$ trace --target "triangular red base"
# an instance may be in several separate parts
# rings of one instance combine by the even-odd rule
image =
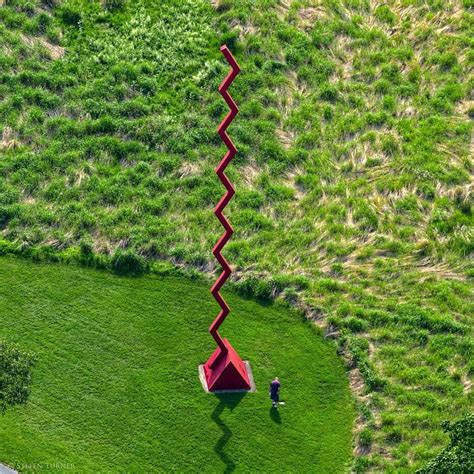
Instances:
[[[223,340],[228,351],[223,351],[219,346],[204,365],[204,371],[206,379],[207,385],[209,391],[228,390],[250,390],[251,386],[246,367],[244,363],[227,339]]]

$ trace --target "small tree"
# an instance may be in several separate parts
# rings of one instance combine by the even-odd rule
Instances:
[[[444,449],[431,461],[422,469],[418,471],[418,474],[466,474],[474,472],[474,414],[470,413],[465,415],[460,419],[454,422],[444,421],[443,427],[450,437],[450,444]]]
[[[21,351],[16,345],[8,343],[4,341],[0,341],[0,410],[3,414],[8,407],[26,403],[30,394],[31,376],[31,370],[35,363],[36,359],[33,354]]]

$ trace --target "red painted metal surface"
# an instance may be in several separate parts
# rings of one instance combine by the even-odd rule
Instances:
[[[250,382],[245,365],[237,353],[230,344],[228,340],[221,337],[218,330],[231,310],[220,293],[220,289],[231,274],[231,268],[221,252],[223,248],[233,234],[233,228],[222,212],[235,193],[235,189],[224,172],[226,168],[238,151],[235,147],[226,130],[238,112],[237,106],[228,92],[229,87],[239,72],[240,68],[227,46],[223,45],[220,49],[231,67],[230,71],[219,87],[219,91],[228,105],[230,109],[216,131],[229,149],[215,170],[217,175],[225,187],[226,192],[214,209],[214,213],[224,228],[224,232],[215,245],[212,252],[223,269],[210,291],[221,308],[220,312],[209,328],[210,333],[216,342],[218,347],[204,366],[204,370],[209,391],[222,390],[250,389]]]

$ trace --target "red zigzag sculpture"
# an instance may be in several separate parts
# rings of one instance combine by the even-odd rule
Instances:
[[[212,250],[215,257],[222,267],[222,272],[212,287],[211,292],[221,309],[218,315],[209,328],[209,332],[217,343],[218,347],[204,366],[204,370],[208,391],[225,390],[250,390],[250,382],[246,366],[228,340],[221,337],[218,330],[230,312],[229,307],[220,293],[221,288],[232,272],[231,268],[221,252],[223,248],[233,234],[233,228],[222,212],[235,193],[235,189],[224,172],[226,168],[238,151],[226,131],[228,127],[238,112],[238,107],[228,92],[229,87],[240,71],[240,67],[226,45],[219,48],[232,68],[219,87],[219,91],[228,105],[230,110],[217,129],[218,134],[229,149],[215,170],[217,175],[225,187],[226,192],[213,211],[225,230]]]

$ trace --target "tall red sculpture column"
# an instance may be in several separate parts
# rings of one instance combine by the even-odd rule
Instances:
[[[213,249],[213,254],[222,267],[222,272],[212,287],[211,292],[221,309],[218,315],[211,325],[209,331],[217,344],[217,348],[203,367],[208,391],[229,390],[250,390],[251,386],[249,374],[245,364],[227,339],[222,338],[218,330],[231,310],[223,298],[219,291],[231,273],[231,268],[221,252],[233,233],[233,229],[229,222],[223,214],[224,209],[233,197],[235,190],[224,171],[235,155],[237,151],[226,130],[238,112],[237,106],[228,92],[228,88],[240,71],[240,68],[227,46],[223,45],[220,49],[231,67],[229,73],[219,87],[219,91],[228,105],[230,110],[217,129],[218,134],[229,149],[215,170],[217,175],[225,187],[226,192],[213,211],[225,230]]]

